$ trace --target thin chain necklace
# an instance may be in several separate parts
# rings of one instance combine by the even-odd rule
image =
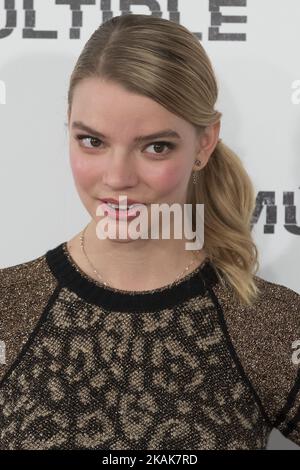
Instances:
[[[83,252],[89,264],[93,271],[104,285],[112,287],[108,284],[98,272],[93,265],[89,259],[85,251],[84,244],[84,235],[86,230],[88,226],[86,226],[84,230],[82,232],[80,238],[80,245]],[[196,260],[197,259],[195,255],[195,253],[193,253],[194,258],[186,267],[176,278],[170,285],[174,284],[189,268]]]

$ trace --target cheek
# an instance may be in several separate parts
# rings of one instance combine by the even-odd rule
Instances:
[[[156,188],[156,190],[166,194],[172,191],[178,190],[185,182],[186,164],[183,165],[182,162],[178,163],[170,162],[166,162],[169,163],[162,167],[157,171],[149,173],[148,179],[151,179],[152,183],[152,186]]]
[[[94,166],[89,163],[87,158],[81,155],[77,150],[71,149],[70,152],[70,164],[74,179],[77,186],[84,188],[90,188],[95,178],[95,172],[92,167]]]

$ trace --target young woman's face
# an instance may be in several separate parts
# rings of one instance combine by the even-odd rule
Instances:
[[[96,209],[101,203],[100,199],[111,198],[118,199],[121,195],[147,205],[166,203],[170,205],[174,203],[185,203],[188,183],[199,147],[199,143],[192,125],[170,112],[150,98],[131,93],[115,83],[103,81],[98,78],[90,78],[82,81],[75,87],[69,123],[70,145],[70,161],[76,187],[81,200],[93,219],[97,220]],[[142,141],[135,140],[139,136],[146,136],[168,130],[178,133],[179,138],[173,137],[146,138]]]

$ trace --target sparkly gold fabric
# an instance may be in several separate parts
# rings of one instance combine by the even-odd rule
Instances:
[[[68,254],[65,242],[35,260],[0,270],[0,339],[6,343],[6,364],[0,364],[0,449],[160,449],[164,450],[231,449],[265,449],[271,429],[275,427],[300,446],[300,390],[299,367],[292,363],[292,342],[300,338],[300,295],[290,289],[255,277],[263,293],[253,308],[235,306],[229,285],[220,282],[212,263],[208,261],[174,284],[158,289],[134,293],[106,287],[86,276]]]
[[[290,439],[300,445],[300,295],[287,287],[267,281],[257,276],[255,281],[262,292],[254,307],[242,307],[234,304],[229,288],[224,288],[220,282],[215,288],[215,294],[222,309],[229,334],[244,369],[259,396],[266,411],[273,421],[275,427]],[[295,341],[299,342],[298,349],[299,364],[292,360],[292,355],[296,348],[292,346]]]
[[[43,310],[46,306],[57,284],[57,280],[52,275],[50,270],[47,266],[44,255],[32,261],[0,270],[0,341],[5,341],[5,364],[0,364],[0,381],[9,369],[28,340],[30,335],[34,330]]]

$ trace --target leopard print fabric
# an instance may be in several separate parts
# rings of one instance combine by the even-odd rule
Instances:
[[[243,368],[224,322],[224,316],[210,292],[220,284],[210,261],[172,286],[134,295],[102,286],[88,278],[70,261],[64,244],[48,252],[41,260],[49,277],[54,276],[57,281],[45,307],[19,352],[4,375],[0,384],[0,449],[163,449],[167,450],[230,449],[265,449],[272,424],[261,400]]]

